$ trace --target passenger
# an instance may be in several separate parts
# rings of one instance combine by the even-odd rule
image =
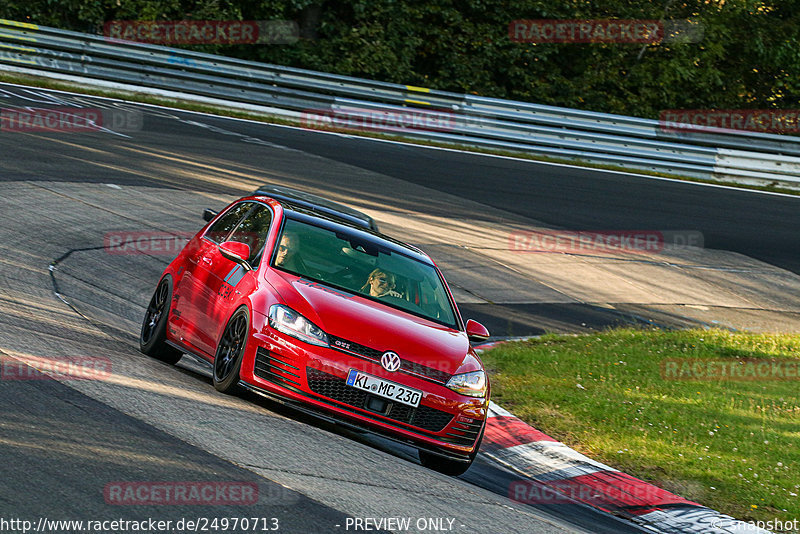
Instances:
[[[393,274],[378,268],[372,271],[368,276],[366,283],[361,288],[362,292],[368,291],[370,296],[379,297],[389,296],[403,299],[402,295],[394,290],[396,280]]]

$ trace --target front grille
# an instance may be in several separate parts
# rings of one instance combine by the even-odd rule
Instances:
[[[374,349],[339,337],[328,335],[331,347],[343,351],[357,354],[375,362],[380,363],[382,355],[385,351]],[[447,372],[401,358],[401,364],[400,371],[404,371],[426,377],[443,384],[447,382],[452,376]]]
[[[347,386],[346,381],[328,373],[309,367],[306,368],[309,388],[316,393],[349,405],[363,408],[365,404],[368,393],[353,387]]]
[[[368,358],[379,362],[384,351],[382,351],[375,349],[353,342],[335,336],[329,335],[329,339],[331,346],[359,354]]]
[[[365,409],[367,400],[370,394],[347,385],[345,380],[334,375],[307,366],[306,370],[309,388],[315,393],[354,407]],[[403,423],[418,427],[431,432],[441,432],[453,418],[452,414],[422,405],[416,408],[410,406],[385,399],[388,405],[385,417]]]
[[[402,360],[401,369],[430,378],[438,382],[445,384],[452,377],[449,373],[413,362],[406,360]]]
[[[290,363],[291,359],[283,355],[279,356],[266,350],[262,347],[258,347],[255,361],[254,374],[260,378],[281,386],[291,385],[294,386],[300,386],[299,379],[300,368]]]

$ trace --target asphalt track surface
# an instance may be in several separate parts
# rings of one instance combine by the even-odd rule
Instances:
[[[453,532],[640,532],[638,527],[579,505],[529,505],[508,500],[509,487],[521,477],[480,456],[468,473],[456,479],[420,467],[414,450],[301,414],[251,394],[235,397],[222,396],[211,387],[209,369],[186,356],[175,368],[147,358],[137,351],[138,323],[154,285],[169,258],[162,255],[124,256],[111,255],[102,243],[108,231],[145,228],[177,232],[197,231],[200,206],[218,207],[259,181],[302,178],[336,189],[322,159],[288,169],[280,167],[287,154],[302,162],[305,151],[265,140],[265,132],[279,140],[287,129],[203,117],[203,127],[193,123],[194,114],[146,111],[144,128],[125,137],[106,132],[83,134],[1,132],[0,204],[4,223],[0,227],[0,357],[15,370],[36,358],[96,357],[111,365],[112,375],[100,380],[5,379],[0,381],[0,454],[4,460],[0,487],[0,519],[47,520],[187,520],[254,517],[280,520],[280,532],[344,532],[350,519],[391,517],[410,518],[413,532],[436,531],[429,518]],[[249,505],[121,505],[109,502],[104,490],[115,482],[248,482],[258,487],[259,502]],[[248,163],[236,173],[249,178],[234,185],[217,171],[218,165]],[[8,96],[18,89],[7,89],[2,106],[43,105],[25,91],[23,99]],[[229,133],[240,128],[255,128],[261,137]],[[170,168],[171,159],[189,165],[191,172]],[[402,203],[402,192],[392,191],[386,197]],[[213,122],[224,126],[223,133],[207,128]]]
[[[252,396],[224,400],[212,389],[207,370],[186,357],[176,370],[147,359],[135,350],[136,322],[166,261],[163,257],[119,258],[102,253],[104,232],[140,226],[189,233],[199,228],[198,208],[206,204],[216,207],[261,181],[298,182],[335,193],[348,192],[348,176],[334,164],[390,177],[565,229],[650,229],[702,231],[707,247],[734,250],[798,273],[798,199],[389,143],[170,111],[145,109],[142,129],[122,135],[0,132],[3,257],[2,349],[11,356],[104,354],[124,380],[107,382],[0,381],[0,448],[6,461],[0,488],[1,516],[62,519],[159,518],[243,516],[280,517],[283,532],[341,532],[347,518],[395,516],[455,518],[458,532],[624,532],[638,529],[582,507],[521,505],[505,498],[515,476],[480,457],[468,474],[454,480],[428,471],[416,464],[412,450],[338,428]],[[255,482],[262,497],[254,508],[201,509],[195,506],[108,506],[101,489],[119,480],[211,480]],[[8,87],[1,105],[47,105],[46,92],[24,93]],[[585,320],[586,311],[556,306],[527,306],[535,313]],[[363,197],[364,203],[408,204],[402,189]],[[421,205],[417,198],[413,207],[445,217],[453,217],[459,206]],[[46,265],[74,249],[51,278]],[[619,319],[595,309],[598,327]],[[53,281],[73,308],[53,296]],[[461,307],[479,316],[481,305]],[[480,220],[484,215],[477,209],[468,215]]]

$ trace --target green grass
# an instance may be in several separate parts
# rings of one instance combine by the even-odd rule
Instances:
[[[49,89],[68,91],[90,95],[122,99],[129,101],[170,107],[180,109],[258,121],[264,123],[307,127],[299,121],[262,113],[243,111],[233,107],[214,106],[193,101],[154,96],[144,93],[132,91],[98,89],[90,86],[43,77],[23,74],[0,73],[0,82],[13,83]],[[337,128],[317,127],[318,130],[343,133],[376,139],[397,140],[413,144],[455,149],[484,154],[489,154],[545,162],[564,164],[597,169],[626,172],[693,182],[726,185],[732,187],[796,195],[800,195],[800,191],[783,187],[776,183],[769,185],[755,185],[728,183],[642,169],[635,169],[617,165],[599,164],[578,159],[560,158],[506,150],[489,149],[456,143],[438,142],[398,135]]]
[[[673,331],[620,329],[578,336],[547,335],[540,338],[501,345],[482,354],[490,373],[494,401],[540,430],[595,459],[678,494],[743,520],[800,519],[800,379],[689,381],[662,378],[662,359],[687,358],[724,360],[748,358],[797,361],[800,350],[800,336],[736,333],[714,330]]]

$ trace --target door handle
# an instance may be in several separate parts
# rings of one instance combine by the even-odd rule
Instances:
[[[202,259],[202,261],[208,265],[211,265],[212,263],[212,259],[208,257],[203,256]]]

